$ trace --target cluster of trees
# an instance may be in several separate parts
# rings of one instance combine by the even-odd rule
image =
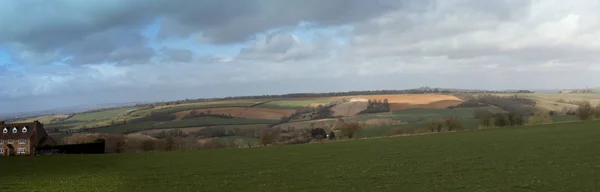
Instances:
[[[474,112],[474,118],[480,120],[480,124],[485,127],[491,127],[492,125],[497,127],[512,126],[522,125],[525,123],[524,118],[524,116],[519,114],[510,112],[508,113],[493,113],[488,110],[484,109],[479,109]]]
[[[332,105],[325,106],[321,105],[318,105],[314,110],[314,112],[308,116],[312,119],[310,120],[313,120],[329,118],[333,117]]]
[[[388,103],[388,99],[383,99],[385,100],[368,100],[368,105],[366,109],[360,112],[360,114],[375,113],[385,112],[389,112],[390,110],[390,104]]]
[[[588,120],[592,118],[600,119],[600,104],[595,107],[592,106],[589,101],[583,101],[579,106],[576,111],[576,115],[578,116],[580,120]]]
[[[462,123],[459,119],[452,117],[450,117],[443,120],[430,120],[428,123],[428,128],[430,132],[442,132],[444,127],[445,127],[447,131],[452,131],[459,130],[463,129]]]
[[[209,110],[205,112],[198,112],[195,110],[191,110],[189,114],[186,115],[185,119],[200,117],[213,117],[230,119],[235,118],[230,114],[219,114],[213,113]]]

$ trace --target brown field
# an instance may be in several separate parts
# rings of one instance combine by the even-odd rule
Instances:
[[[392,103],[391,102],[390,107],[392,111],[413,108],[445,108],[456,105],[462,103],[462,101],[456,100],[440,100],[442,101],[437,101],[426,104],[420,104],[400,103]]]
[[[336,105],[337,106],[332,107],[333,112],[335,117],[340,116],[353,116],[359,113],[367,108],[368,104],[367,102],[361,101],[351,101],[353,102],[348,102]]]
[[[413,105],[422,104],[429,104],[438,101],[446,101],[444,100],[453,101],[463,101],[455,96],[448,95],[428,94],[391,94],[389,95],[379,95],[359,96],[358,98],[373,100],[373,99],[380,100],[388,99],[388,103],[405,103]]]
[[[234,117],[244,118],[251,119],[280,119],[284,116],[288,116],[294,112],[294,110],[280,109],[258,108],[253,108],[231,107],[226,108],[221,108],[199,109],[195,109],[195,112],[198,113],[202,112],[206,113],[209,111],[213,114],[230,114]],[[188,111],[183,111],[175,113],[177,120],[183,119],[187,115],[193,110],[186,110]]]

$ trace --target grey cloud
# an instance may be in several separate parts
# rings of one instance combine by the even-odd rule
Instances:
[[[169,56],[170,60],[178,62],[189,62],[193,60],[194,58],[194,54],[192,51],[185,49],[168,49],[166,50],[165,50]]]
[[[128,1],[112,0],[93,2],[87,2],[72,0],[64,0],[51,2],[38,0],[32,1],[21,1],[14,0],[0,2],[0,45],[16,44],[20,46],[10,46],[11,52],[17,53],[18,59],[28,63],[45,63],[58,60],[62,57],[74,55],[75,59],[71,62],[75,64],[86,64],[106,61],[125,61],[144,62],[150,53],[148,49],[138,43],[133,44],[117,43],[110,41],[116,39],[141,39],[139,34],[132,32],[160,17],[164,18],[164,26],[160,36],[165,37],[175,35],[185,37],[192,34],[201,34],[214,43],[231,43],[247,40],[256,34],[275,27],[293,26],[302,21],[314,22],[324,26],[344,24],[368,19],[403,5],[402,2],[382,0],[377,1],[343,0],[320,1],[316,0],[302,1],[253,0],[239,1],[232,0],[174,1],[152,0],[134,0]],[[123,59],[128,56],[135,57],[131,59]],[[132,46],[124,49],[123,46]]]

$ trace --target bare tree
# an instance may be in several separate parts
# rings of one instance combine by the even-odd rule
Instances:
[[[577,109],[577,116],[582,120],[588,120],[591,116],[592,118],[593,113],[593,109],[591,105],[588,101],[584,101]]]

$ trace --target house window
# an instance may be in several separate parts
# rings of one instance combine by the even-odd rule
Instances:
[[[18,152],[19,154],[26,153],[26,148],[18,148]]]
[[[0,148],[0,155],[3,155],[4,151],[4,149],[2,148]]]
[[[25,144],[26,143],[26,139],[19,139],[18,142],[20,144]]]
[[[23,133],[26,133],[27,132],[27,128],[25,127],[23,127],[22,130]]]
[[[17,133],[17,128],[15,126],[12,131],[12,133]]]
[[[8,132],[7,128],[4,128],[3,131],[3,133],[8,133]]]
[[[0,139],[0,144],[3,144],[4,142],[4,140]]]
[[[9,139],[8,142],[8,144],[13,144],[14,141],[11,139]]]

